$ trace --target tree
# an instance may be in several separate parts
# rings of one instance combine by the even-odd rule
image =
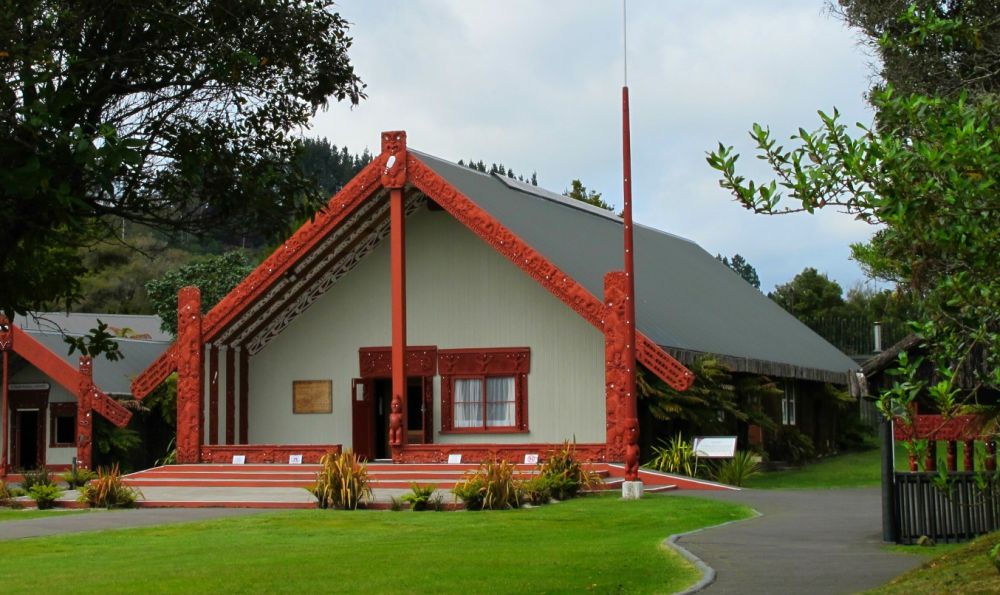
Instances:
[[[788,283],[779,285],[768,296],[783,308],[802,322],[815,330],[822,326],[822,321],[831,317],[843,316],[845,312],[842,288],[839,284],[831,280],[824,274],[819,273],[815,268],[807,267]]]
[[[915,388],[883,394],[882,411],[909,419],[909,405],[916,398],[929,398],[945,415],[959,412],[983,389],[1000,389],[1000,272],[995,265],[1000,239],[995,222],[1000,203],[996,188],[1000,162],[1000,107],[996,93],[1000,86],[1000,24],[996,2],[885,2],[843,0],[845,20],[865,32],[883,59],[882,81],[873,88],[869,98],[876,111],[876,124],[851,134],[836,113],[820,113],[821,127],[812,132],[799,128],[790,150],[778,145],[767,128],[755,123],[751,133],[760,155],[773,168],[776,179],[762,184],[749,181],[736,173],[737,154],[722,144],[707,159],[722,174],[721,183],[749,210],[771,214],[835,207],[880,227],[869,242],[852,246],[852,255],[872,276],[895,282],[900,290],[913,294],[917,309],[912,321],[935,372],[930,382],[912,375],[919,366],[905,366],[899,384]]]
[[[77,249],[111,234],[106,217],[195,233],[256,232],[271,234],[289,225],[292,213],[309,213],[323,203],[315,183],[291,166],[302,145],[291,134],[332,98],[356,103],[365,95],[348,57],[348,23],[333,10],[333,0],[251,3],[232,0],[101,0],[25,0],[0,6],[0,186],[0,276],[0,310],[21,313],[44,302],[71,302],[80,297],[79,277],[84,267],[74,256]]]
[[[232,251],[221,255],[207,257],[166,274],[161,279],[148,282],[146,288],[155,312],[161,319],[161,329],[176,336],[177,330],[177,292],[184,286],[195,285],[200,289],[202,313],[206,313],[224,297],[254,269],[242,251]]]
[[[727,258],[717,254],[716,258],[726,266],[739,275],[752,286],[759,290],[760,288],[760,280],[755,268],[746,261],[741,255],[737,253],[733,257],[731,261]]]
[[[458,164],[483,173],[500,175],[536,186],[537,186],[537,176],[534,171],[528,179],[521,175],[517,175],[512,168],[508,168],[501,164],[494,163],[488,168],[482,160],[476,161],[471,160],[467,163],[463,160],[459,160]]]
[[[305,176],[316,181],[324,195],[328,197],[336,193],[374,158],[366,148],[361,154],[351,154],[346,146],[340,149],[325,138],[308,138],[303,140],[303,151],[299,159],[299,164]]]
[[[580,180],[575,179],[571,181],[571,187],[563,192],[564,195],[570,198],[613,212],[613,207],[602,200],[601,193],[587,189]]]

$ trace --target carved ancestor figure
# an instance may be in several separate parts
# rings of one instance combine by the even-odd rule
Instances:
[[[401,399],[399,395],[395,395],[392,400],[390,418],[390,445],[394,447],[402,446],[403,423],[402,404]]]
[[[10,322],[5,315],[0,314],[0,351],[10,351],[12,344],[12,331]]]
[[[638,421],[636,418],[632,417],[626,420],[625,427],[625,438],[626,442],[625,455],[625,479],[628,481],[638,481],[639,453],[638,436],[639,432]]]

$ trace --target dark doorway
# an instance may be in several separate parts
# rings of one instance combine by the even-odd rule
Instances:
[[[20,410],[15,412],[14,421],[14,434],[15,438],[14,451],[14,467],[20,469],[34,469],[39,467],[41,462],[39,447],[39,424],[40,412],[36,410]]]
[[[389,411],[391,403],[392,379],[377,378],[373,381],[374,397],[374,453],[376,459],[387,459],[391,457],[391,452],[388,440],[388,431]]]
[[[391,457],[391,449],[389,443],[389,416],[392,398],[392,382],[390,378],[365,379],[354,380],[354,404],[353,411],[354,451],[361,457],[371,459],[386,459]],[[406,418],[407,442],[411,444],[425,444],[431,442],[430,433],[433,415],[431,410],[432,378],[410,377],[407,381],[407,413]]]

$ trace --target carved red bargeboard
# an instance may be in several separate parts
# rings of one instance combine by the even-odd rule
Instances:
[[[407,445],[402,450],[401,463],[446,463],[450,454],[462,454],[462,463],[477,463],[494,458],[520,464],[526,454],[537,454],[542,461],[553,453],[563,449],[563,444],[456,444]],[[575,448],[578,459],[585,462],[605,462],[605,444],[576,444]]]
[[[408,154],[409,181],[484,241],[533,278],[550,292],[603,333],[604,304],[568,275],[559,269],[484,210],[450,184],[412,154]],[[637,332],[637,357],[639,361],[665,382],[677,390],[686,390],[693,380],[693,374],[648,338]]]
[[[178,463],[199,463],[202,427],[202,351],[203,347],[200,305],[200,291],[195,287],[183,287],[178,294],[178,333],[176,345],[176,358],[178,375],[177,386],[177,436],[176,443]]]
[[[171,374],[176,371],[177,366],[176,359],[177,344],[175,342],[155,360],[138,376],[132,381],[131,388],[133,397],[140,400],[145,398],[154,390]]]

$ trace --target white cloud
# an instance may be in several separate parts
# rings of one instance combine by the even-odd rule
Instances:
[[[785,138],[799,127],[816,127],[816,110],[838,107],[848,122],[871,119],[862,97],[869,83],[869,59],[840,22],[824,13],[825,1],[736,3],[720,0],[693,3],[629,2],[629,82],[632,99],[633,167],[637,220],[692,239],[711,253],[741,253],[758,269],[765,289],[788,280],[808,265],[827,272],[847,288],[862,276],[857,266],[848,260],[848,243],[865,240],[872,228],[840,214],[770,218],[744,212],[721,188],[703,156],[720,141],[737,146],[748,175],[760,177],[768,172],[751,158],[747,129],[756,121],[769,124],[777,136]],[[380,130],[406,129],[412,146],[452,160],[473,158],[504,163],[519,172],[537,171],[542,186],[562,191],[573,177],[600,191],[609,202],[621,204],[620,89],[622,80],[621,5],[617,2],[580,0],[484,2],[462,0],[342,1],[341,13],[352,22],[352,60],[368,87],[369,98],[352,110],[340,104],[317,116],[312,132],[357,151],[367,147],[376,152]]]

